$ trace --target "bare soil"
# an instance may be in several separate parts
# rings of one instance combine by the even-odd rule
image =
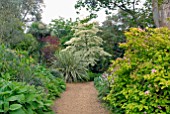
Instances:
[[[57,114],[109,114],[109,112],[105,109],[103,108],[101,104],[97,98],[97,91],[94,87],[93,82],[89,82],[85,83],[77,83],[67,84],[67,88],[65,92],[60,96],[62,97],[57,100],[56,101],[54,106],[53,109],[56,113]]]

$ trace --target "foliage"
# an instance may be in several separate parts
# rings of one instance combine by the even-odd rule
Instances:
[[[29,28],[27,32],[32,34],[35,38],[37,38],[38,41],[42,39],[41,38],[48,36],[50,34],[46,24],[43,23],[39,21],[35,22],[33,22]]]
[[[39,7],[40,1],[42,4],[42,0],[17,0],[13,1],[9,0],[1,0],[0,3],[0,8],[1,6],[0,12],[1,16],[0,14],[0,42],[5,44],[6,45],[14,45],[23,40],[24,40],[24,30],[25,26],[23,21],[25,21],[25,17],[32,17],[29,15],[38,15],[36,14],[40,12],[34,9],[42,9]]]
[[[0,70],[1,72],[0,77],[13,81],[26,82],[27,84],[34,85],[37,87],[40,86],[46,89],[49,94],[49,98],[52,99],[59,97],[60,93],[65,89],[65,82],[60,78],[55,77],[51,74],[49,70],[42,66],[37,64],[36,63],[32,58],[28,58],[27,54],[23,55],[24,54],[22,51],[18,51],[18,52],[8,49],[2,46],[0,48],[1,55],[0,56]]]
[[[58,19],[52,20],[52,21],[49,25],[50,31],[52,36],[55,36],[59,38],[61,43],[61,47],[65,47],[64,44],[65,42],[69,40],[73,37],[74,31],[73,32],[72,28],[76,23],[77,22],[73,22],[70,18],[70,20],[65,20],[65,19],[61,17]]]
[[[53,67],[58,69],[63,75],[66,82],[77,82],[87,80],[88,76],[87,78],[87,66],[82,60],[82,58],[78,53],[74,54],[70,52],[66,51],[60,51],[56,56],[57,60],[54,63]]]
[[[5,81],[7,80],[0,79],[0,113],[7,114],[7,113],[14,114],[45,114],[50,113],[48,114],[53,114],[53,113],[50,108],[51,104],[52,106],[52,102],[51,100],[47,100],[47,98],[45,94],[43,94],[41,90],[37,91],[34,86],[30,86],[25,84],[26,83],[17,82]]]
[[[51,64],[51,60],[55,58],[54,57],[55,52],[59,47],[59,39],[56,37],[52,36],[48,36],[43,38],[42,37],[41,42],[44,43],[41,50],[44,58],[46,62],[48,65]]]
[[[39,21],[41,18],[42,9],[43,5],[43,0],[17,0],[13,1],[9,0],[1,0],[0,3],[1,6],[5,6],[0,8],[2,9],[0,10],[4,10],[3,13],[3,15],[4,13],[7,17],[10,13],[10,17],[11,15],[16,17],[22,22],[26,22]]]
[[[42,49],[44,45],[44,42],[41,40],[43,39],[50,35],[50,32],[46,24],[43,23],[38,21],[37,22],[33,22],[29,28],[27,32],[27,33],[31,34],[35,37],[38,42],[38,47],[37,45],[38,49],[38,59],[39,63],[43,63],[43,58],[44,60]]]
[[[28,51],[29,55],[33,55],[32,54],[37,52],[38,48],[38,43],[36,39],[34,39],[36,38],[31,35],[33,34],[24,34],[23,38],[16,43],[10,46],[13,50],[14,49],[25,51]]]
[[[94,78],[94,84],[96,88],[98,91],[98,95],[99,99],[103,101],[103,99],[102,98],[107,96],[108,95],[110,91],[110,86],[109,88],[110,84],[110,83],[107,78],[108,78],[108,74],[107,73],[103,73],[103,74],[99,76]]]
[[[59,78],[61,76],[54,77],[49,70],[42,66],[38,65],[35,66],[34,76],[38,77],[42,83],[41,86],[42,86],[46,89],[48,94],[49,94],[48,98],[52,99],[56,99],[55,98],[60,96],[60,92],[61,93],[66,89],[66,85],[63,79]]]
[[[20,5],[19,6],[21,14],[21,18],[22,22],[29,22],[40,21],[41,19],[42,7],[44,7],[44,3],[42,2],[45,0],[18,0],[20,1]]]
[[[127,43],[120,44],[122,48],[123,46],[126,50],[124,58],[119,58],[115,60],[109,70],[108,69],[109,76],[108,78],[111,84],[111,90],[109,94],[104,99],[111,107],[113,112],[117,114],[128,113],[126,114],[146,113],[150,114],[151,113],[170,113],[169,102],[169,98],[168,96],[170,87],[169,78],[169,68],[170,56],[169,52],[170,48],[170,42],[169,38],[170,32],[167,28],[162,28],[152,29],[148,28],[145,30],[135,28],[131,28],[130,31],[125,33],[127,39]]]
[[[124,50],[123,49],[119,47],[119,43],[122,43],[126,41],[124,34],[124,31],[129,28],[125,28],[129,25],[126,25],[130,23],[126,22],[128,23],[124,22],[120,21],[122,20],[117,20],[117,15],[115,16],[108,16],[106,20],[102,23],[104,24],[100,27],[101,32],[97,34],[100,35],[105,42],[104,41],[103,48],[112,55],[112,59],[117,59],[115,58],[122,57],[124,52]],[[121,23],[122,24],[117,24],[117,23]]]
[[[152,23],[153,23],[152,14],[152,8],[151,1],[147,0],[143,2],[143,3],[138,0],[78,0],[76,5],[75,6],[76,9],[81,10],[81,8],[86,8],[92,14],[97,14],[95,13],[102,9],[105,9],[106,14],[110,14],[113,10],[118,10],[116,9],[123,11],[125,15],[129,15],[129,19],[128,20],[133,22],[136,26],[136,27],[140,27],[143,28],[144,23],[149,22],[147,25],[150,25],[150,22]]]
[[[88,71],[88,74],[87,74],[89,78],[89,81],[94,81],[95,78],[100,76],[102,74],[98,73],[94,73],[90,71]]]
[[[23,25],[19,19],[20,13],[17,7],[18,3],[19,2],[15,2],[10,0],[1,0],[0,3],[0,15],[1,13],[0,18],[0,44],[3,43],[5,43],[7,46],[8,42],[9,44],[15,42],[17,36],[18,37],[20,37],[18,36],[23,35],[22,30]],[[13,40],[14,38],[15,40]]]
[[[34,60],[30,57],[28,56],[27,52],[23,51],[17,51],[9,49],[2,45],[0,45],[0,70],[1,74],[0,76],[4,73],[8,73],[10,75],[10,79],[12,80],[19,81],[23,81],[29,83],[30,83],[31,80],[35,78],[33,76],[32,73],[33,75],[32,68],[30,67],[32,63],[33,64],[34,64]]]
[[[121,43],[125,42],[124,30],[128,29],[128,27],[127,26],[131,23],[127,22],[126,23],[127,18],[125,21],[121,20],[119,16],[120,16],[119,12],[115,15],[111,16],[107,16],[106,20],[103,22],[102,26],[99,26],[100,32],[99,32],[96,34],[102,38],[104,42],[103,41],[103,46],[102,46],[106,52],[110,53],[113,56],[109,57],[105,58],[106,59],[100,58],[99,60],[95,66],[90,68],[90,70],[94,72],[98,72],[102,73],[106,71],[111,63],[111,62],[109,61],[114,60],[119,57],[123,57],[124,51],[125,50],[119,47],[119,43]],[[123,16],[122,18],[124,18]]]
[[[81,54],[82,58],[85,63],[83,63],[89,65],[93,66],[97,63],[96,62],[99,58],[100,57],[110,56],[110,54],[103,50],[103,48],[101,47],[103,43],[103,39],[96,35],[99,30],[94,23],[90,24],[83,24],[79,23],[76,27],[75,25],[75,30],[74,37],[70,40],[65,43],[67,45],[69,45],[62,51],[71,51],[73,53],[77,53]]]

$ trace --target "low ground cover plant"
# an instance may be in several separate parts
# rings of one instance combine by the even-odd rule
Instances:
[[[48,114],[53,114],[52,110],[51,109],[52,101],[47,99],[47,95],[44,93],[43,93],[42,89],[35,89],[35,87],[33,86],[28,85],[22,82],[13,82],[2,79],[0,79],[0,114]]]

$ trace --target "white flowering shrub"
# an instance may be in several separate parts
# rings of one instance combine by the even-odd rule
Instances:
[[[110,54],[103,50],[103,48],[101,47],[103,44],[103,39],[99,37],[96,35],[99,30],[95,25],[94,23],[90,24],[83,24],[79,23],[74,29],[75,30],[74,37],[64,44],[68,46],[62,51],[69,51],[73,53],[77,53],[81,54],[83,61],[89,65],[94,66],[99,58],[99,57],[110,56],[111,56]]]

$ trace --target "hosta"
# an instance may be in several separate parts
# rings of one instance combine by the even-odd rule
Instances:
[[[51,100],[47,100],[47,95],[41,93],[44,92],[41,90],[37,91],[34,86],[30,86],[25,84],[26,83],[17,82],[5,81],[7,80],[0,79],[0,114],[48,114],[53,114],[53,113],[50,108],[51,108],[52,102]]]

